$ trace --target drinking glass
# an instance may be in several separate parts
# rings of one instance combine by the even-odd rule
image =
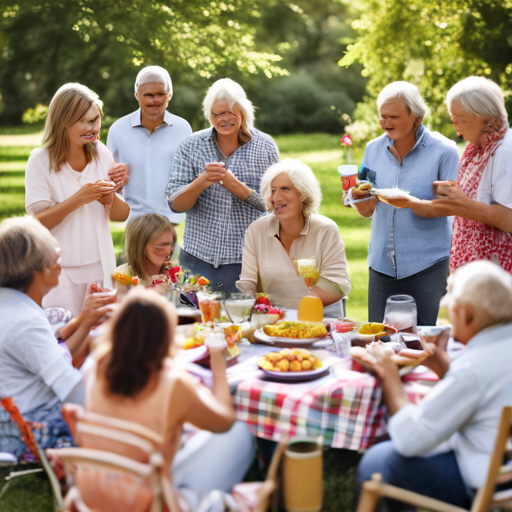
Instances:
[[[197,292],[197,297],[203,323],[219,321],[221,314],[221,294],[216,292]]]
[[[417,308],[413,296],[405,295],[394,295],[387,298],[383,322],[395,326],[399,332],[417,333]]]
[[[231,293],[230,297],[224,303],[226,309],[233,322],[237,324],[248,320],[255,302],[255,297],[242,293]]]

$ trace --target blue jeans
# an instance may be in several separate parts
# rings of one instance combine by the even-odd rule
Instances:
[[[381,473],[383,482],[461,507],[470,508],[472,499],[471,492],[466,486],[463,480],[453,451],[422,457],[404,457],[397,452],[392,441],[386,441],[373,446],[366,452],[358,465],[356,479],[357,492],[359,493],[363,482],[371,479],[372,473]],[[393,512],[415,510],[411,506],[386,498],[380,505],[379,511],[386,511]]]
[[[211,264],[195,257],[182,249],[180,253],[179,260],[180,266],[194,274],[199,274],[209,279],[213,290],[223,292],[229,293],[237,291],[235,284],[241,273],[241,264],[232,264],[222,265],[216,268]]]
[[[23,414],[24,419],[28,422],[36,423],[37,427],[32,429],[35,439],[43,449],[50,448],[57,448],[73,446],[73,441],[67,424],[62,416],[61,410],[62,404],[60,403],[50,408],[42,407]],[[0,452],[6,452],[11,453],[19,459],[33,460],[29,450],[22,439],[20,431],[14,422],[10,418],[9,414],[0,406]]]
[[[439,309],[439,304],[442,297],[446,292],[446,285],[449,272],[449,259],[447,258],[420,272],[402,279],[398,279],[375,271],[369,267],[368,312],[368,321],[373,322],[383,322],[386,301],[389,296],[399,294],[406,294],[414,297],[417,307],[417,325],[435,325]]]

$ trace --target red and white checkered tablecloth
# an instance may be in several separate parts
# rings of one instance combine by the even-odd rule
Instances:
[[[234,399],[239,420],[245,421],[256,436],[270,440],[279,441],[283,435],[293,435],[324,436],[324,445],[336,448],[344,448],[354,450],[366,449],[386,433],[385,420],[385,409],[382,405],[381,387],[376,379],[369,374],[337,369],[336,373],[332,372],[317,380],[301,383],[284,383],[253,378],[242,382],[238,385]]]

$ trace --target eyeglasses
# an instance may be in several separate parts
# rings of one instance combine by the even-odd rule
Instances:
[[[213,113],[211,114],[212,118],[217,119],[223,117],[230,119],[228,118],[238,117],[236,114],[229,110],[225,110],[225,111],[217,113]]]

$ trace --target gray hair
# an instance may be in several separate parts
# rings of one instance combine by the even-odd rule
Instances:
[[[491,119],[500,119],[507,118],[507,113],[504,102],[504,96],[502,90],[496,83],[489,79],[482,77],[473,76],[460,81],[451,88],[448,93],[446,99],[446,104],[449,112],[451,113],[451,106],[453,101],[459,103],[462,109],[472,116],[481,116]]]
[[[272,210],[271,199],[271,185],[273,180],[278,176],[282,174],[287,174],[294,186],[303,197],[302,210],[303,216],[307,219],[311,213],[317,213],[319,209],[322,199],[322,194],[320,186],[316,177],[308,165],[294,159],[288,158],[269,167],[262,177],[261,182],[261,195],[265,202],[268,210]]]
[[[172,96],[173,91],[172,82],[168,71],[163,68],[159,66],[147,66],[141,70],[138,74],[136,78],[134,87],[135,93],[138,93],[139,87],[144,84],[149,83],[159,83],[164,85],[166,94],[171,94]]]
[[[216,81],[209,89],[203,101],[203,111],[206,119],[212,124],[212,110],[215,104],[221,102],[226,102],[231,110],[235,105],[242,111],[242,130],[249,132],[254,126],[254,106],[248,98],[243,88],[236,82],[228,78],[224,78]]]
[[[13,288],[25,292],[28,288],[36,272],[40,272],[54,264],[53,259],[59,246],[58,242],[46,227],[30,216],[7,218],[0,223],[0,269],[0,287]]]
[[[428,108],[419,92],[418,88],[414,85],[408,82],[402,81],[397,81],[387,85],[380,93],[377,100],[377,105],[379,110],[385,104],[397,101],[403,101],[408,112],[423,121],[429,111]]]
[[[453,301],[462,306],[468,306],[472,308],[478,326],[482,329],[496,324],[512,322],[512,275],[507,272],[499,266],[487,260],[478,260],[457,268],[448,281],[448,294],[449,302]]]

